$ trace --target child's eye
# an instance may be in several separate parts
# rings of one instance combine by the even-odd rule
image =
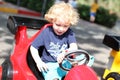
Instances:
[[[58,26],[62,26],[60,24],[56,24]]]
[[[67,27],[70,25],[63,25],[55,23],[55,25],[61,27],[59,26]]]

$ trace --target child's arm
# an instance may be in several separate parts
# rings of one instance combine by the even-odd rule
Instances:
[[[47,71],[48,69],[46,65],[41,59],[39,55],[39,53],[37,49],[32,46],[30,46],[30,48],[31,54],[40,72],[43,71]]]

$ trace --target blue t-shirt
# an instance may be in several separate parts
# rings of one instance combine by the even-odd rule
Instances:
[[[69,44],[72,43],[76,43],[75,35],[71,29],[68,29],[68,31],[62,35],[60,36],[56,35],[54,32],[52,27],[48,27],[42,31],[36,38],[32,43],[31,45],[37,49],[38,49],[42,46],[44,46],[44,49],[42,53],[41,59],[45,62],[56,62],[57,61],[57,57],[59,53],[60,54],[63,50],[65,50],[69,48]]]

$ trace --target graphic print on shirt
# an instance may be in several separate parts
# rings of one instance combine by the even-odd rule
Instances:
[[[51,56],[57,57],[58,55],[59,54],[64,50],[68,49],[67,48],[67,44],[60,45],[58,41],[56,44],[52,42],[51,41],[49,47],[50,45],[50,49],[48,50]]]

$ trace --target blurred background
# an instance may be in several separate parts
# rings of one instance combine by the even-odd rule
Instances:
[[[0,0],[0,42],[1,46],[0,51],[0,65],[4,61],[7,56],[8,58],[10,52],[13,48],[12,44],[14,40],[14,35],[10,33],[6,26],[8,17],[12,15],[36,18],[44,17],[44,15],[47,11],[52,5],[61,1],[64,1],[73,5],[74,8],[79,11],[80,16],[80,20],[77,26],[72,28],[75,32],[78,43],[79,48],[86,50],[92,55],[95,57],[95,62],[93,66],[92,67],[95,71],[99,77],[102,77],[107,65],[109,54],[111,50],[109,47],[105,46],[102,42],[105,34],[109,34],[120,35],[120,0],[96,0],[98,1],[97,5],[99,6],[96,12],[95,22],[90,22],[90,12],[92,4],[96,1],[94,0]],[[29,32],[30,33],[32,33],[33,30]],[[23,13],[20,13],[21,12]]]
[[[80,18],[85,20],[89,21],[89,17],[91,5],[96,1],[94,0],[4,0],[4,1],[12,3],[18,6],[21,6],[29,9],[34,10],[41,13],[43,16],[49,8],[49,7],[55,3],[60,1],[64,1],[72,4],[73,1],[74,5],[76,5],[76,8],[80,14]],[[104,25],[107,27],[111,28],[115,25],[116,21],[120,16],[120,1],[118,0],[98,0],[98,4],[99,8],[98,7],[96,18],[95,23],[99,24]]]

